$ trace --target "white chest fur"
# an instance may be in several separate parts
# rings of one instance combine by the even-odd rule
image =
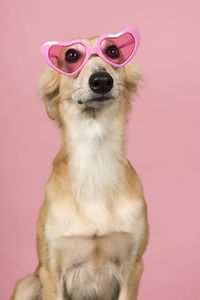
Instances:
[[[99,200],[94,198],[100,197],[100,201],[108,201],[108,197],[111,197],[112,190],[117,188],[123,180],[124,172],[124,165],[126,161],[124,157],[124,135],[123,128],[117,119],[110,120],[111,116],[107,115],[104,115],[100,118],[80,118],[76,116],[71,116],[66,134],[67,148],[69,156],[68,171],[72,190],[77,200],[78,201],[83,204],[87,201],[88,204],[96,200],[96,204]]]
[[[99,201],[98,206],[95,199],[94,203],[90,202],[86,211],[86,203],[84,206],[84,210],[82,211],[75,206],[71,206],[70,203],[65,203],[61,206],[55,203],[51,205],[46,224],[45,230],[47,239],[49,240],[56,239],[60,237],[66,237],[79,236],[88,237],[96,235],[97,236],[101,236],[116,232],[124,232],[134,234],[139,230],[140,231],[143,208],[143,203],[137,200],[133,201],[118,201],[114,203],[111,211],[103,201]]]
[[[117,291],[117,287],[121,285],[125,276],[134,262],[143,233],[144,229],[144,221],[142,211],[142,204],[136,200],[135,202],[127,203],[123,207],[118,203],[112,213],[103,206],[96,210],[96,205],[85,213],[81,213],[66,206],[60,207],[56,205],[52,205],[47,221],[45,229],[46,238],[49,245],[51,266],[58,275],[58,281],[62,286],[65,281],[65,288],[69,295],[73,295],[73,299],[80,300],[84,293],[86,300],[91,298],[88,296],[94,295],[92,299],[97,295],[101,295],[101,298],[106,300],[111,298]]]

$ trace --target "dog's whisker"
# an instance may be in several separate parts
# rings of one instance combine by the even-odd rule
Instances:
[[[125,88],[126,87],[125,84],[120,83],[116,83],[116,85],[121,86]]]
[[[71,94],[73,94],[77,92],[77,91],[81,91],[80,92],[85,90],[81,87],[78,87],[80,88],[76,88],[75,90],[72,90]]]
[[[73,94],[79,90],[81,90],[81,88],[77,88],[74,90],[72,90],[71,94]]]

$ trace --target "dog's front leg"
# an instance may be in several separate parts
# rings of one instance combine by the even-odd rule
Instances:
[[[62,290],[55,278],[54,279],[50,272],[50,271],[43,267],[44,268],[41,268],[39,275],[42,287],[42,300],[64,300]]]
[[[143,270],[143,262],[141,257],[134,265],[126,279],[121,287],[119,298],[119,300],[137,300],[138,290],[141,277]]]
[[[128,300],[129,299],[128,296],[128,290],[127,283],[124,283],[121,287],[121,288],[118,300]]]

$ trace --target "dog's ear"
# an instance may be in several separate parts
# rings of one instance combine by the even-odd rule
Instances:
[[[138,85],[139,82],[142,78],[142,74],[138,66],[135,65],[131,63],[130,63],[125,66],[125,83],[126,89],[129,94],[133,92],[136,92]]]
[[[60,121],[59,114],[58,105],[60,98],[60,77],[59,73],[54,70],[50,68],[46,68],[48,69],[41,75],[39,83],[40,97],[44,100],[46,108],[47,113],[49,117],[57,122],[60,127]]]

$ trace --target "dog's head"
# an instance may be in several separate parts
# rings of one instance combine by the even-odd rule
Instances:
[[[40,79],[40,90],[41,96],[45,103],[47,112],[50,118],[54,120],[61,126],[66,123],[70,116],[74,116],[80,118],[100,118],[104,114],[108,115],[108,118],[112,118],[119,113],[126,115],[126,114],[130,107],[131,94],[136,92],[138,82],[141,78],[141,74],[138,68],[131,63],[119,68],[113,67],[98,56],[93,54],[81,71],[74,77],[64,75],[50,68],[47,69]],[[93,38],[85,40],[89,46],[94,46],[97,41],[97,37],[93,37]]]

